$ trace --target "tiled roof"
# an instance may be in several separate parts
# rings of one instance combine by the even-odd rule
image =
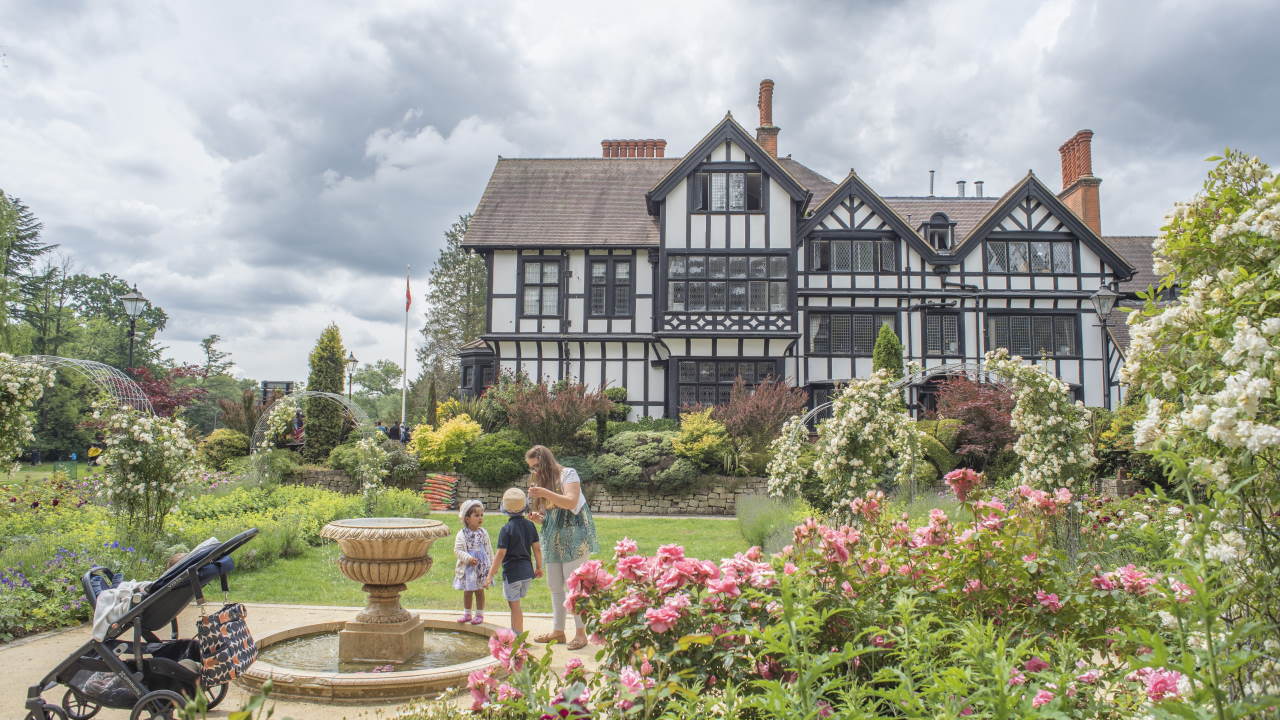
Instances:
[[[463,246],[472,247],[516,246],[657,245],[659,241],[658,219],[647,212],[645,194],[682,159],[670,158],[605,158],[499,159],[469,225]],[[782,167],[817,197],[824,196],[835,184],[795,160],[780,158]]]
[[[645,194],[680,158],[660,158],[499,159],[469,225],[463,245],[470,247],[509,246],[656,245],[659,241],[658,220],[647,212]]]
[[[1104,236],[1103,241],[1137,271],[1130,281],[1120,283],[1119,292],[1127,294],[1145,290],[1150,286],[1158,285],[1160,278],[1154,273],[1152,248],[1155,236]]]
[[[965,238],[997,203],[999,199],[990,197],[883,197],[885,203],[901,216],[913,231],[918,230],[921,224],[928,221],[935,212],[945,213],[949,221],[955,223],[954,236],[958,244]]]
[[[837,184],[813,170],[789,157],[778,158],[779,164],[799,183],[812,194],[809,206],[810,210],[827,197]]]

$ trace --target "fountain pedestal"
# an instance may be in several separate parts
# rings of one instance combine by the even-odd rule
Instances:
[[[423,620],[405,610],[398,599],[408,583],[426,573],[433,563],[428,550],[433,541],[448,534],[448,528],[437,520],[406,518],[364,518],[334,521],[322,528],[320,536],[337,541],[342,554],[338,565],[345,576],[360,583],[368,598],[366,606],[353,620],[345,623],[339,634],[339,655],[342,660],[395,663],[402,663],[423,650]]]

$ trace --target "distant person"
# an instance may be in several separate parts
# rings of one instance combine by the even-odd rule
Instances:
[[[382,420],[377,420],[375,426],[377,430],[381,432],[384,436],[388,436],[388,428],[384,424]]]
[[[526,493],[518,488],[509,488],[502,497],[502,509],[510,518],[498,533],[497,552],[484,584],[488,586],[492,583],[498,567],[502,567],[504,597],[509,603],[511,629],[518,634],[523,632],[523,616],[520,602],[526,595],[534,579],[543,576],[543,559],[536,525],[523,515],[527,505]]]
[[[400,426],[395,423],[390,425],[388,432],[388,436],[391,440],[400,441],[401,437]]]
[[[34,466],[40,465],[43,459],[43,455],[42,450],[37,448],[30,451],[30,457],[31,465]]]
[[[400,436],[401,442],[406,444],[410,441],[411,437],[411,431],[409,427],[403,423],[399,423]]]
[[[98,466],[101,455],[105,448],[104,437],[102,433],[97,433],[87,452],[87,466]]]

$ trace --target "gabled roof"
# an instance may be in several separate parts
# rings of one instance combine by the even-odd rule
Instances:
[[[564,246],[612,245],[619,246],[658,245],[659,237],[657,219],[648,214],[644,200],[645,192],[679,162],[680,158],[612,158],[518,159],[499,158],[470,223],[463,243],[463,247]]]
[[[832,190],[816,209],[801,225],[797,233],[797,238],[803,238],[816,228],[821,221],[849,195],[856,196],[869,206],[874,212],[898,234],[904,238],[924,257],[932,262],[936,261],[937,255],[920,237],[908,223],[872,189],[855,174],[851,169],[845,179]]]
[[[1002,196],[973,229],[957,246],[951,256],[951,262],[958,262],[985,239],[993,228],[1003,220],[1023,198],[1030,196],[1037,200],[1051,211],[1069,231],[1087,245],[1122,276],[1134,272],[1134,268],[1110,247],[1030,171],[1027,175]]]
[[[1126,294],[1140,292],[1159,285],[1161,278],[1154,272],[1153,244],[1156,236],[1103,236],[1103,241],[1135,270],[1134,276],[1127,281],[1121,282],[1116,290]]]
[[[759,145],[751,135],[727,113],[724,119],[719,123],[688,152],[678,165],[672,168],[646,195],[650,214],[658,213],[658,202],[663,198],[719,145],[729,139],[743,148],[749,157],[762,167],[765,173],[780,184],[794,200],[807,204],[812,194],[773,157]]]
[[[934,213],[941,212],[947,216],[949,221],[955,224],[954,235],[957,239],[965,238],[998,201],[996,197],[883,197],[884,201],[906,220],[911,228],[918,230],[922,223],[928,222]]]

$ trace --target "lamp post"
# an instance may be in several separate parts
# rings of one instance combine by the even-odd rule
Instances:
[[[347,395],[349,400],[351,399],[354,373],[357,367],[358,362],[353,353],[350,352],[346,362],[348,373],[348,384]]]
[[[129,319],[129,331],[128,370],[132,370],[134,363],[134,345],[136,333],[136,322],[148,301],[143,295],[139,293],[135,285],[130,292],[120,298]]]
[[[1108,334],[1107,330],[1109,313],[1113,310],[1120,295],[1115,291],[1105,285],[1103,285],[1089,297],[1096,311],[1102,339],[1103,370],[1105,383],[1104,408],[1111,409],[1111,377],[1108,350]]]

